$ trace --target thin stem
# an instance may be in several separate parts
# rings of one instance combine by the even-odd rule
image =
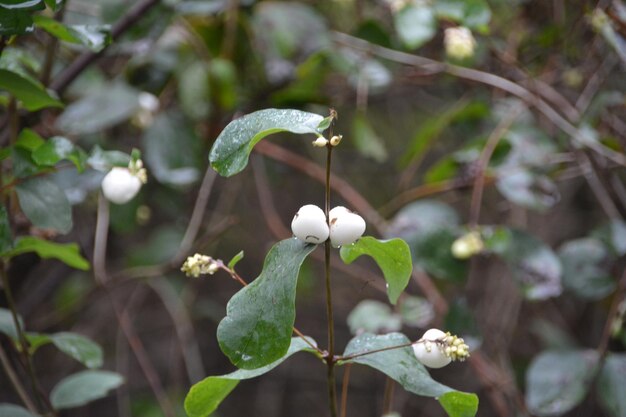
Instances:
[[[206,210],[207,204],[211,193],[216,176],[216,171],[209,166],[206,171],[201,185],[198,194],[185,234],[180,245],[179,250],[171,263],[178,264],[184,259],[187,252],[191,249],[200,229]]]
[[[38,411],[18,377],[1,345],[0,346],[0,361],[5,372],[8,376],[14,388],[18,395],[21,399],[25,406],[34,414],[38,414]]]
[[[60,94],[88,67],[100,57],[104,54],[108,47],[106,47],[97,52],[88,51],[80,55],[55,78],[50,85],[50,88]],[[113,27],[111,31],[111,36],[112,40],[116,40],[129,29],[151,9],[161,2],[158,0],[144,0],[135,4]]]
[[[96,230],[95,229],[93,262],[95,279],[98,285],[101,285],[111,304],[118,323],[128,343],[131,348],[148,383],[163,413],[167,417],[174,417],[175,413],[174,409],[164,389],[157,372],[149,359],[143,343],[135,332],[127,312],[120,307],[106,285],[108,280],[106,270],[106,249],[108,236],[109,220],[109,210],[108,201],[100,193],[98,206]]]
[[[343,356],[339,356],[335,358],[335,362],[343,362],[354,359],[360,357],[386,351],[398,349],[412,346],[415,342],[409,342],[399,345],[391,346],[378,349],[371,350]]]
[[[29,377],[32,386],[33,392],[38,393],[40,397],[36,397],[40,406],[44,404],[48,409],[54,413],[53,408],[49,402],[46,395],[44,395],[36,376],[30,354],[29,345],[23,328],[18,317],[17,310],[6,271],[6,266],[3,261],[0,265],[0,273],[4,290],[9,308],[13,319],[13,323],[17,333],[20,346],[21,353],[23,357],[24,366]]]
[[[330,240],[326,240],[325,245],[325,274],[327,318],[328,330],[328,354],[326,358],[327,368],[327,380],[328,386],[329,406],[331,417],[337,417],[337,399],[334,370],[335,363],[334,352],[334,325],[332,299],[332,293],[330,277],[330,253],[331,245]],[[329,144],[327,147],[326,172],[325,197],[325,213],[327,221],[329,223],[330,200],[330,171],[332,156],[332,151],[333,147]]]
[[[472,194],[469,219],[470,227],[476,227],[479,221],[483,192],[485,184],[485,174],[490,160],[497,146],[505,134],[521,113],[525,107],[523,105],[516,108],[504,119],[499,123],[488,138],[485,146],[479,158],[478,162],[477,171]]]
[[[387,376],[386,380],[383,403],[383,410],[382,415],[384,416],[392,411],[393,399],[394,394],[395,382],[392,378],[388,377]]]
[[[610,308],[609,313],[597,351],[600,360],[603,360],[606,355],[611,337],[613,333],[614,322],[618,319],[618,313],[620,304],[626,300],[626,270],[624,270],[619,282],[618,287]]]
[[[347,403],[348,389],[349,383],[352,364],[348,363],[345,368],[343,378],[342,389],[341,406],[341,410],[340,417],[346,417]]]

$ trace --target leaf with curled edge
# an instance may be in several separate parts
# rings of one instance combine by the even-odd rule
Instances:
[[[222,176],[229,177],[242,171],[247,165],[250,153],[256,144],[265,137],[271,134],[285,131],[298,134],[309,134],[320,135],[318,127],[324,118],[317,114],[291,109],[265,109],[248,114],[229,123],[216,140],[209,154],[209,160],[212,167]]]

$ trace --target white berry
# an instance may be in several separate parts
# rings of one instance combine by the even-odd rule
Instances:
[[[344,207],[339,206],[334,208],[329,212],[330,232],[330,237],[332,245],[336,247],[352,244],[363,235],[366,227],[364,219],[357,214],[350,211]]]
[[[428,367],[433,368],[441,368],[449,364],[453,360],[445,354],[443,342],[447,335],[447,334],[438,329],[430,329],[425,332],[421,339],[416,342],[412,345],[414,353],[419,362]]]
[[[116,204],[124,204],[128,202],[134,197],[136,196],[140,189],[142,184],[141,180],[130,172],[128,168],[114,167],[105,176],[101,185],[104,196],[110,201]]]
[[[293,234],[299,239],[308,243],[313,243],[317,244],[322,243],[328,239],[329,235],[329,230],[324,212],[317,206],[309,204],[301,207],[292,220],[291,227]]]

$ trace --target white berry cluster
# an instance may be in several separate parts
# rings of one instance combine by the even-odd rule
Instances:
[[[440,368],[446,366],[453,360],[463,361],[470,356],[469,347],[462,338],[452,335],[448,332],[445,333],[438,329],[429,329],[422,337],[412,345],[414,353],[417,359],[424,365],[431,368]]]
[[[206,274],[213,275],[219,268],[219,267],[215,260],[209,256],[196,253],[196,254],[187,258],[181,267],[181,271],[185,273],[188,277],[192,277],[196,278],[202,275]]]
[[[336,207],[329,211],[328,223],[324,211],[316,205],[309,204],[300,208],[294,217],[291,224],[292,231],[296,238],[308,243],[321,244],[330,238],[331,244],[335,247],[352,244],[363,235],[366,227],[364,218],[342,206]]]
[[[141,159],[137,159],[130,162],[128,167],[113,167],[105,176],[102,182],[101,186],[104,196],[111,202],[117,204],[124,204],[128,202],[137,195],[142,185],[147,182],[147,174],[146,170],[143,166]]]

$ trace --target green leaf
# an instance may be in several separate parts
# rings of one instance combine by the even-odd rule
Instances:
[[[76,44],[81,44],[95,52],[99,52],[111,42],[110,30],[108,26],[92,26],[84,25],[68,26],[52,18],[42,15],[37,15],[33,16],[34,24],[60,40]]]
[[[65,0],[44,0],[46,4],[51,10],[56,12],[62,8],[65,2]]]
[[[503,227],[484,227],[482,233],[485,248],[501,256],[512,270],[513,275],[524,293],[525,297],[531,300],[542,300],[559,295],[562,291],[561,280],[562,266],[558,257],[550,247],[537,238],[525,232]]]
[[[459,226],[459,219],[457,213],[447,204],[432,200],[423,200],[409,204],[401,209],[393,219],[385,235],[389,237],[396,236],[402,238],[407,242],[411,250],[414,265],[424,270],[438,278],[460,282],[464,280],[467,274],[467,263],[453,257],[450,249],[452,244],[457,237]]]
[[[376,262],[383,273],[384,277],[387,282],[387,288],[389,300],[393,304],[397,303],[398,298],[409,282],[412,270],[411,253],[409,246],[404,240],[398,238],[387,240],[379,240],[370,236],[366,236],[361,238],[353,244],[342,247],[340,253],[342,259],[345,263],[349,264],[362,255],[366,255],[372,257]]]
[[[178,75],[178,95],[181,108],[186,116],[195,121],[199,121],[207,118],[210,114],[212,105],[211,100],[211,89],[208,64],[200,59],[189,64],[183,66]]]
[[[33,178],[18,184],[15,188],[22,210],[36,227],[56,230],[62,233],[68,233],[72,228],[72,212],[70,204],[64,192],[53,182],[45,178]]]
[[[578,350],[576,351],[547,351],[534,358],[526,373],[526,403],[530,413],[539,417],[560,415],[566,413],[580,403],[586,395],[595,374],[598,360],[597,353],[591,350]]]
[[[471,28],[482,29],[486,29],[491,17],[491,11],[488,4],[485,0],[438,0],[433,6],[436,14],[440,18],[453,20],[460,23],[464,26]]]
[[[358,113],[353,120],[352,131],[353,141],[358,151],[363,155],[371,158],[377,162],[381,163],[387,160],[388,154],[383,141],[374,129],[364,114]]]
[[[227,315],[218,325],[217,336],[221,349],[236,367],[244,369],[255,369],[269,364],[285,355],[289,347],[295,316],[295,303],[296,285],[299,269],[305,258],[315,249],[317,245],[305,244],[293,237],[282,241],[273,246],[266,257],[262,272],[256,280],[233,296],[227,306]]]
[[[63,107],[63,105],[57,98],[52,96],[41,84],[28,79],[14,72],[2,69],[0,69],[0,89],[7,91],[21,101],[24,107],[29,111],[34,111],[49,107]]]
[[[13,241],[11,228],[10,226],[8,213],[5,206],[1,206],[0,209],[0,253],[6,252],[13,248]]]
[[[71,141],[63,137],[56,136],[51,138],[33,152],[32,157],[35,162],[41,166],[53,166],[62,160],[66,159],[72,161],[80,173],[84,168],[84,163],[86,159],[86,154],[79,148],[75,147]]]
[[[44,139],[37,133],[30,129],[26,128],[21,131],[15,144],[16,147],[19,147],[30,151],[34,151],[38,148],[46,143]]]
[[[7,9],[14,10],[33,11],[46,9],[43,0],[0,0],[0,12],[2,8]]]
[[[200,166],[203,152],[201,142],[191,125],[179,113],[164,113],[157,116],[150,128],[144,132],[143,141],[145,152],[145,160],[152,175],[161,183],[177,186],[181,186],[194,183],[200,176]]]
[[[255,145],[262,139],[271,134],[285,131],[300,134],[318,134],[317,128],[323,119],[321,115],[290,109],[265,109],[248,114],[229,123],[219,135],[210,152],[209,159],[211,165],[220,175],[228,177],[243,171],[248,162],[249,155]]]
[[[394,23],[396,31],[400,39],[408,49],[415,49],[421,46],[433,38],[436,33],[436,19],[432,9],[424,4],[419,5],[412,5],[405,7],[395,14],[394,19]]]
[[[89,262],[80,255],[80,250],[77,244],[73,243],[63,244],[52,242],[35,237],[28,236],[18,238],[13,249],[7,252],[0,254],[4,257],[9,258],[23,253],[34,252],[43,258],[55,258],[74,268],[82,270],[88,270],[90,266]]]
[[[623,220],[615,219],[610,222],[600,227],[593,231],[592,236],[600,240],[609,248],[610,248],[612,253],[618,256],[622,256],[626,254],[626,224]]]
[[[57,128],[70,134],[80,135],[81,134],[96,133],[121,123],[132,117],[139,108],[138,91],[121,82],[117,82],[102,89],[93,90],[79,100],[69,105],[56,121]]]
[[[115,389],[124,383],[124,378],[120,375],[116,373],[107,371],[99,371],[87,370],[69,376],[60,381],[52,390],[50,396],[50,400],[54,408],[58,410],[82,406],[90,402],[107,396],[109,391]]]
[[[236,264],[244,258],[244,252],[243,250],[238,253],[229,261],[227,266],[228,266],[229,269],[234,270]]]
[[[232,373],[221,376],[211,376],[193,385],[185,398],[184,406],[186,412],[189,417],[204,417],[209,415],[215,411],[223,401],[238,384],[240,380],[250,379],[264,374],[272,370],[294,354],[301,351],[311,350],[308,344],[299,337],[295,337],[291,339],[291,343],[287,352],[284,356],[269,364],[260,368],[253,370],[238,370]],[[316,343],[309,339],[314,345]]]
[[[14,340],[18,341],[18,334],[13,318],[11,311],[7,309],[0,308],[0,332],[10,337]],[[22,328],[23,328],[23,322],[22,318],[18,316],[18,319]]]
[[[423,269],[436,278],[444,279],[457,282],[463,282],[467,275],[468,263],[453,256],[450,248],[459,235],[454,231],[447,228],[442,228],[440,230],[423,235],[415,240],[411,248],[415,264]]]
[[[450,417],[472,417],[477,414],[479,401],[478,396],[459,392],[449,392],[438,398],[439,402]]]
[[[434,308],[428,300],[422,297],[414,296],[404,296],[399,307],[399,312],[405,325],[422,328],[426,327],[427,325],[431,323],[435,316]]]
[[[556,185],[549,177],[533,173],[525,168],[512,169],[508,168],[503,175],[500,176],[496,182],[496,186],[499,192],[509,201],[520,206],[539,211],[544,211],[555,205],[560,199],[560,194]]]
[[[471,104],[466,100],[460,100],[448,108],[423,121],[423,122],[414,134],[405,152],[402,156],[399,162],[400,166],[405,167],[422,156],[450,125],[454,122],[456,118],[463,115],[465,109]]]
[[[27,410],[21,407],[12,404],[4,403],[0,403],[0,417],[37,417],[36,415],[32,414]]]
[[[351,311],[347,318],[347,322],[351,332],[354,336],[363,332],[374,333],[383,333],[400,330],[402,326],[402,318],[398,315],[393,313],[391,309],[387,304],[374,300],[363,300]]]
[[[110,151],[102,150],[99,146],[95,146],[92,150],[87,160],[87,164],[94,169],[99,171],[108,172],[112,167],[116,166],[127,167],[131,159],[129,155],[123,152],[115,150]]]
[[[0,9],[0,36],[6,36],[23,35],[27,33],[32,33],[34,30],[34,25],[31,17],[29,13],[21,10],[8,10]]]
[[[616,284],[610,273],[603,267],[607,260],[609,255],[608,250],[602,242],[594,238],[585,238],[568,241],[559,248],[558,254],[563,267],[563,284],[565,288],[573,292],[580,297],[592,300],[597,300],[605,297],[611,293],[615,288]]]
[[[432,379],[426,369],[416,358],[411,347],[393,349],[357,357],[340,363],[357,363],[371,367],[385,374],[400,384],[404,389],[417,395],[440,398],[444,398],[445,405],[441,403],[446,411],[451,410],[450,417],[467,416],[475,416],[478,400],[475,394],[464,393],[456,391]],[[347,346],[343,356],[351,355],[381,349],[398,346],[410,343],[409,339],[404,335],[399,333],[391,333],[384,335],[374,335],[365,333],[352,339]],[[446,393],[454,393],[457,395],[445,397]]]
[[[626,416],[626,397],[624,394],[624,387],[626,387],[626,354],[609,353],[604,363],[598,382],[598,392],[601,403],[612,417],[622,417]]]
[[[56,334],[49,335],[50,340],[59,350],[83,364],[88,368],[98,368],[102,366],[103,362],[103,352],[101,347],[90,339],[84,336],[75,333],[67,332],[54,333]]]

